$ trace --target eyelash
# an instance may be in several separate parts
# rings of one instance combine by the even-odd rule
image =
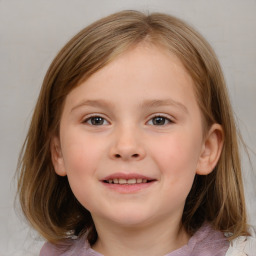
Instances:
[[[105,124],[95,125],[97,124],[92,124],[92,119],[95,118],[99,118],[103,120],[103,122],[106,121],[109,123],[105,118],[99,115],[92,115],[88,117],[81,123],[86,123],[92,126],[100,126]],[[165,123],[161,125],[155,125],[156,126],[162,126],[167,125],[175,122],[170,118],[165,116],[165,115],[160,114],[156,114],[152,117],[151,117],[149,121],[147,121],[147,123],[155,118],[163,118],[168,122],[167,124]],[[87,123],[89,122],[90,119],[91,121],[91,123]],[[154,126],[154,124],[150,124],[152,125]]]
[[[161,126],[167,125],[175,122],[170,118],[164,115],[160,114],[155,114],[154,116],[150,118],[150,119],[147,123],[155,118],[160,118],[158,117],[163,118],[164,118],[166,122],[167,119],[168,123],[163,125],[158,125]]]
[[[92,126],[98,126],[96,125],[91,124],[93,123],[89,124],[88,121],[93,119],[94,118],[99,118],[103,119],[103,120],[108,122],[105,118],[99,115],[92,115],[88,117],[84,120],[83,121],[82,123],[86,123]]]

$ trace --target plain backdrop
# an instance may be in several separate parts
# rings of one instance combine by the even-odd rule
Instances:
[[[214,48],[221,62],[230,93],[231,100],[237,117],[238,124],[250,151],[256,151],[256,23],[256,0],[250,0],[147,0],[92,0],[0,0],[0,119],[0,256],[37,255],[43,242],[28,226],[22,217],[17,214],[19,210],[14,211],[14,199],[16,188],[14,176],[19,151],[24,140],[32,113],[44,75],[51,61],[62,46],[74,35],[80,30],[92,22],[111,13],[125,9],[134,9],[147,12],[159,11],[178,16],[191,24],[204,35]],[[250,223],[256,225],[256,207],[255,174],[246,157],[243,157],[243,172]],[[251,153],[252,166],[255,166],[256,160],[255,154]]]

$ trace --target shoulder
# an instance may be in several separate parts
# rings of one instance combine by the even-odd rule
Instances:
[[[66,241],[61,244],[57,245],[52,244],[48,242],[45,243],[42,248],[39,256],[78,256],[76,255],[83,256],[89,256],[94,255],[96,254],[92,254],[92,250],[89,245],[87,241],[84,237],[80,237],[82,238],[75,239],[71,239]]]
[[[48,242],[46,242],[43,246],[41,250],[40,249],[40,253],[39,256],[55,256],[53,255],[57,256],[61,255],[62,252],[57,248],[58,247]]]
[[[176,251],[176,254],[172,253],[170,255],[183,255],[204,256],[221,256],[219,255],[224,256],[227,251],[229,246],[229,242],[222,232],[214,229],[211,224],[206,222],[199,229],[189,240],[187,244],[181,248]]]
[[[230,242],[230,246],[226,254],[226,256],[255,256],[256,252],[256,228],[254,227],[250,227],[249,232],[252,235],[248,236],[242,236],[238,237]]]

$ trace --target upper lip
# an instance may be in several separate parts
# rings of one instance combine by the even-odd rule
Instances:
[[[112,174],[103,178],[102,181],[106,180],[121,179],[129,180],[130,179],[145,179],[149,181],[152,181],[157,179],[147,176],[136,173],[131,173],[127,174],[123,173],[115,173],[113,174]]]

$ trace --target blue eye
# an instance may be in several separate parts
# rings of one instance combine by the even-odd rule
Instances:
[[[168,124],[173,122],[169,119],[165,117],[161,116],[156,116],[152,118],[149,122],[150,125],[162,126]]]
[[[88,123],[89,125],[98,126],[105,125],[109,123],[102,117],[98,116],[92,116],[94,117],[90,117],[83,121],[83,123]]]

